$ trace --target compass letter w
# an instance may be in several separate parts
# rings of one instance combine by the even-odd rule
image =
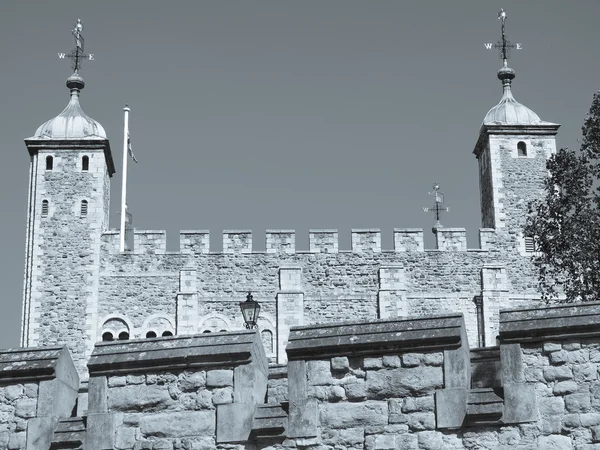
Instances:
[[[493,45],[492,43],[484,43],[485,48],[487,49],[491,49]]]
[[[61,59],[64,59],[66,55],[65,53],[58,53],[58,57]]]

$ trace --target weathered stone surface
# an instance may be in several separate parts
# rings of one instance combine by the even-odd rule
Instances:
[[[140,428],[142,435],[148,437],[152,436],[166,438],[180,438],[192,436],[209,436],[214,435],[216,426],[215,411],[191,411],[187,412],[175,412],[148,414],[143,417],[140,422]]]
[[[154,385],[133,385],[109,389],[108,396],[108,404],[110,410],[123,411],[142,411],[166,409],[175,404],[168,391],[165,387]]]
[[[443,383],[443,373],[441,368],[436,367],[422,366],[411,368],[400,368],[388,370],[372,371],[368,371],[366,380],[367,390],[367,395],[371,398],[377,399],[395,397],[420,396],[432,393],[436,389],[441,388]]]
[[[578,386],[576,382],[572,381],[563,381],[556,383],[553,389],[553,393],[556,395],[563,395],[572,393],[577,391],[578,390]]]
[[[345,385],[345,389],[346,395],[349,401],[360,401],[365,400],[367,396],[366,387],[366,383],[362,380],[358,380],[357,382],[351,383]]]
[[[345,356],[341,356],[343,357],[333,357],[331,360],[331,370],[333,371],[340,372],[344,372],[348,370],[349,368],[349,361],[347,357]]]
[[[131,449],[135,445],[136,437],[135,428],[125,427],[121,427],[116,430],[115,437],[115,448],[120,450],[124,450]]]
[[[374,425],[383,425],[388,423],[388,415],[387,402],[368,401],[361,403],[341,403],[323,404],[319,405],[319,414],[321,427],[329,427],[335,429]]]
[[[331,384],[333,379],[331,374],[331,370],[330,361],[326,360],[322,361],[309,361],[306,363],[307,371],[308,383],[312,385],[326,385]]]
[[[444,445],[441,433],[436,431],[422,431],[417,434],[419,447],[424,450],[444,450]]]
[[[233,370],[209,370],[206,375],[206,385],[208,388],[233,386]]]
[[[542,436],[538,438],[538,448],[548,450],[568,450],[573,448],[571,443],[571,439],[567,436],[555,435],[549,436]]]
[[[30,418],[35,417],[36,413],[37,405],[37,400],[29,398],[23,398],[16,401],[15,408],[15,416],[23,418]]]

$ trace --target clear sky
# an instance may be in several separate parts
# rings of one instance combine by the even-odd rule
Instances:
[[[210,229],[212,250],[220,252],[222,229],[253,229],[254,251],[264,250],[264,232],[271,228],[296,229],[298,250],[308,249],[308,228],[339,228],[341,249],[349,249],[351,228],[381,228],[384,249],[392,249],[393,227],[424,227],[427,247],[433,247],[432,217],[421,210],[434,200],[427,194],[438,181],[452,211],[441,218],[444,226],[466,227],[469,247],[477,248],[480,223],[477,166],[472,152],[484,114],[500,100],[502,89],[496,73],[502,64],[497,52],[483,46],[500,38],[499,8],[507,10],[507,38],[524,46],[508,62],[517,73],[512,87],[516,99],[535,111],[544,120],[559,123],[558,146],[576,148],[582,124],[594,92],[600,88],[600,59],[598,55],[600,2],[596,0],[468,1],[313,0],[163,1],[4,1],[0,2],[0,119],[2,170],[0,181],[0,348],[18,346],[21,306],[29,159],[23,139],[32,136],[39,125],[57,115],[69,102],[65,81],[71,73],[70,64],[56,55],[74,47],[71,31],[77,18],[83,20],[86,51],[95,54],[95,61],[86,62],[81,73],[87,83],[80,100],[85,112],[106,127],[117,169],[111,183],[111,227],[118,227],[124,103],[131,106],[130,127],[133,147],[139,163],[129,165],[128,202],[136,229],[167,229],[167,250],[177,250],[179,229]]]

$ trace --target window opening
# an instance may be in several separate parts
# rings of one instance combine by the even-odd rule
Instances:
[[[156,338],[157,336],[155,332],[153,331],[148,331],[146,334],[146,338]]]
[[[114,340],[113,335],[111,332],[106,332],[102,334],[102,341],[112,341]]]
[[[83,156],[82,159],[82,171],[88,171],[89,169],[89,157],[87,156]]]
[[[525,236],[524,241],[525,239],[525,251],[528,253],[533,253],[537,251],[534,237],[532,236]]]
[[[83,217],[87,216],[88,208],[88,201],[86,200],[82,200],[81,203],[81,209],[80,213],[81,217]]]
[[[42,203],[42,217],[47,217],[49,208],[49,204],[48,200],[43,200]]]
[[[206,330],[204,331],[202,332],[204,333],[211,333],[211,330]]]
[[[46,170],[50,171],[53,170],[53,157],[51,156],[47,156],[46,159]]]
[[[121,340],[128,340],[129,338],[129,333],[125,331],[119,333],[118,339]]]
[[[162,334],[163,337],[172,336],[173,336],[173,333],[170,331],[164,331]]]
[[[527,155],[527,148],[525,142],[521,141],[517,143],[518,156],[521,157],[526,157]]]

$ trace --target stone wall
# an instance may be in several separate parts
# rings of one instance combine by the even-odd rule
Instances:
[[[288,366],[268,366],[258,330],[136,340],[97,344],[89,363],[89,380],[82,388],[75,408],[77,373],[66,348],[0,352],[0,448],[21,449],[151,450],[238,449],[326,449],[491,450],[528,449],[594,450],[600,447],[600,304],[583,304],[550,308],[505,310],[499,312],[499,346],[470,349],[462,314],[292,327],[287,348]]]
[[[231,243],[226,253],[207,253],[209,233],[182,231],[182,252],[162,252],[164,234],[137,232],[136,237],[145,239],[144,246],[138,245],[138,252],[119,254],[116,248],[116,234],[105,233],[100,271],[98,340],[104,322],[114,316],[131,321],[131,337],[145,337],[145,323],[152,314],[159,314],[182,327],[176,331],[184,334],[239,329],[243,327],[238,305],[250,290],[262,306],[260,329],[270,331],[276,340],[277,362],[285,363],[286,325],[279,322],[284,309],[277,304],[284,299],[280,271],[291,266],[299,269],[293,290],[303,300],[285,319],[296,325],[325,323],[359,318],[363,320],[401,316],[460,312],[464,314],[471,345],[484,345],[481,328],[490,333],[497,328],[497,314],[492,316],[496,326],[482,327],[482,314],[478,314],[476,299],[483,296],[482,269],[493,263],[506,269],[504,295],[494,298],[495,308],[531,305],[538,296],[535,272],[529,256],[520,254],[516,249],[503,250],[501,237],[492,230],[483,230],[485,249],[466,250],[463,230],[438,231],[445,241],[443,249],[425,251],[422,247],[422,230],[396,230],[396,250],[381,250],[377,230],[354,230],[354,250],[338,251],[337,234],[330,230],[312,230],[311,252],[292,248],[293,232],[269,230],[269,252],[247,252],[251,236],[248,230],[226,232],[226,242],[244,242],[243,251]],[[390,284],[382,270],[392,273],[391,277],[399,277]],[[153,251],[148,236],[155,236],[158,240]],[[495,334],[484,339],[489,346],[495,343]],[[178,310],[178,301],[186,307]],[[185,309],[185,318],[177,316]],[[188,285],[182,287],[183,277]],[[181,294],[185,289],[185,300]]]

